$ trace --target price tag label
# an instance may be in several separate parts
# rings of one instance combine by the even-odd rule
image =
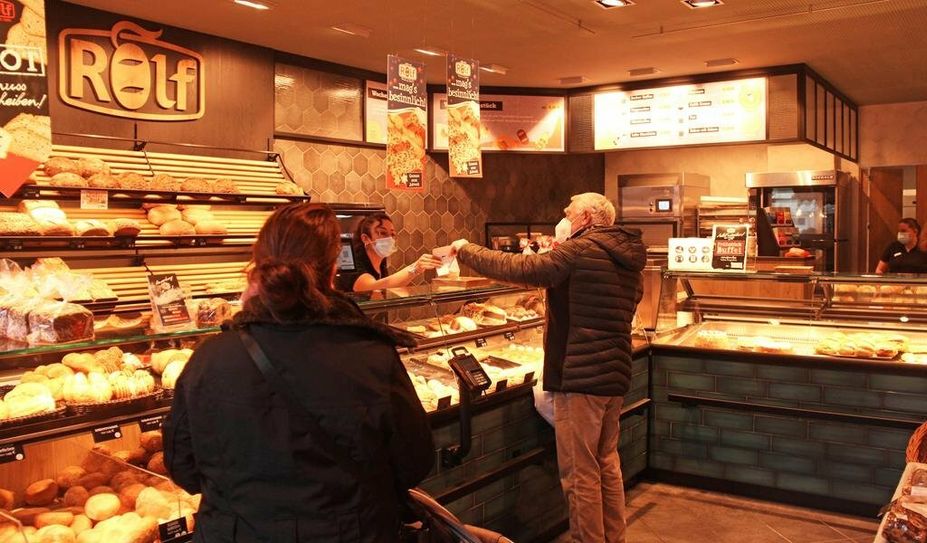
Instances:
[[[449,397],[443,397],[438,400],[437,407],[438,410],[449,408],[451,404],[451,398]]]
[[[507,379],[501,379],[496,382],[496,385],[495,390],[498,392],[505,390],[507,387],[507,383],[508,383]]]
[[[523,383],[529,383],[533,381],[535,376],[535,374],[533,371],[526,373],[524,379]]]
[[[15,444],[0,447],[0,464],[16,462],[21,461],[25,459],[25,454],[21,445]]]
[[[484,338],[478,338],[480,339],[476,339],[475,344],[477,348],[482,348],[486,346],[488,341]]]
[[[105,190],[81,190],[81,195],[80,208],[86,210],[104,210],[108,209],[108,200],[109,192]]]
[[[515,332],[513,332],[509,331],[511,332],[506,332],[504,335],[505,339],[509,340],[510,341],[514,341],[515,339]]]
[[[139,420],[139,426],[141,431],[144,432],[156,431],[162,428],[164,417],[162,416],[154,416],[150,417],[146,417]]]
[[[122,434],[120,426],[116,424],[92,429],[92,432],[94,443],[100,443],[121,438]]]
[[[188,528],[186,519],[185,517],[171,520],[158,525],[160,543],[180,543],[192,540],[192,534]]]

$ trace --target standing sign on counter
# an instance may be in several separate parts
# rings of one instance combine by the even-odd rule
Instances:
[[[383,83],[367,80],[365,87],[365,138],[368,143],[383,144],[387,144],[387,122],[388,98],[387,85]]]
[[[489,95],[483,94],[480,97],[480,146],[482,151],[553,152],[565,152],[565,98],[560,96]],[[433,96],[433,112],[434,150],[447,150],[449,146],[448,105],[448,95],[435,92]]]
[[[388,107],[386,170],[387,189],[393,189],[420,192],[425,191],[424,182],[427,112],[427,100],[424,64],[389,54],[388,60],[387,79]]]
[[[743,224],[733,224],[731,225],[714,225],[713,230],[714,249],[713,254],[712,267],[717,270],[745,272],[747,268],[746,264],[747,254],[747,243],[749,232],[749,225]]]
[[[670,238],[668,241],[669,245],[668,258],[668,269],[675,271],[712,271],[713,239],[707,238]]]
[[[480,144],[480,120],[479,63],[475,60],[460,58],[450,54],[447,57],[447,124],[450,177],[482,177],[482,158]]]
[[[166,275],[150,275],[148,279],[149,285],[149,292],[153,308],[153,322],[154,328],[167,328],[182,327],[192,325],[192,319],[186,303],[186,297],[175,274]]]
[[[0,86],[3,92],[0,101],[0,179],[0,193],[8,197],[12,196],[26,181],[39,164],[46,161],[51,152],[51,137],[46,70],[47,56],[44,0],[34,0],[26,4],[4,0],[0,4],[0,30],[4,38],[0,55]]]

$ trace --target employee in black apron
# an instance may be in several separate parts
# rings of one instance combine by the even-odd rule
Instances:
[[[900,221],[898,228],[897,240],[889,245],[884,252],[875,270],[876,274],[895,273],[927,273],[927,254],[919,246],[921,227],[914,218],[905,218]]]
[[[427,270],[436,269],[442,265],[441,260],[430,254],[424,254],[414,263],[390,275],[388,269],[388,258],[396,252],[396,229],[389,216],[384,213],[376,213],[366,217],[358,226],[353,237],[353,249],[357,259],[356,267],[360,275],[352,276],[353,283],[347,284],[343,281],[338,284],[339,289],[350,292],[362,292],[407,286],[415,277]]]

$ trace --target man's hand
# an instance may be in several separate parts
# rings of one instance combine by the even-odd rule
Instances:
[[[451,251],[450,256],[454,256],[465,246],[469,244],[468,240],[464,239],[461,239],[454,242],[450,245]]]

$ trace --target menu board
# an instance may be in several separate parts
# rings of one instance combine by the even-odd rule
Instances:
[[[735,142],[761,141],[766,139],[767,85],[765,77],[730,81],[674,86],[632,91],[618,91],[596,94],[594,98],[594,118],[595,150],[682,146]]]
[[[39,164],[46,160],[51,152],[51,137],[46,70],[47,61],[46,28],[44,0],[40,0],[24,3],[1,0],[0,5],[0,32],[3,36],[2,51],[0,55],[0,87],[2,91],[0,102],[0,193],[8,197],[13,195],[22,185]]]
[[[460,58],[449,54],[447,58],[447,104],[446,111],[448,123],[447,130],[449,145],[449,167],[451,177],[482,177],[482,160],[480,136],[480,111],[479,66],[478,61]]]
[[[746,271],[747,243],[750,225],[742,224],[733,224],[731,225],[714,225],[713,230],[713,250],[712,267],[717,270],[732,271]]]
[[[564,97],[509,95],[493,95],[481,94],[480,99],[480,144],[482,150],[529,152],[527,151],[565,152],[565,112],[566,102]],[[436,93],[432,97],[434,146],[434,150],[448,150],[448,126],[447,95]]]
[[[367,80],[365,87],[365,141],[369,143],[386,144],[387,140],[387,114],[388,94],[386,84]]]
[[[386,173],[387,188],[392,189],[419,192],[424,191],[425,148],[427,115],[427,102],[424,64],[392,55],[388,55],[387,90],[388,95]]]

